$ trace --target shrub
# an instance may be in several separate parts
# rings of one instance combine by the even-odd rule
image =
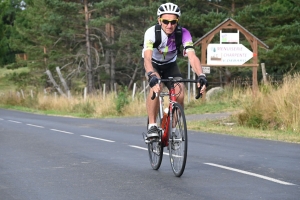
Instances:
[[[129,104],[128,95],[128,90],[126,86],[125,88],[122,88],[124,89],[120,92],[119,93],[116,99],[116,109],[118,113],[122,113],[123,109],[125,105]]]
[[[255,98],[253,98],[251,102],[246,105],[243,113],[238,116],[238,122],[243,125],[260,128],[264,128],[284,130],[289,130],[298,131],[300,128],[299,115],[300,117],[300,104],[299,100],[300,96],[298,91],[300,86],[300,74],[296,74],[292,76],[290,75],[285,77],[283,84],[279,86],[277,85],[272,86],[272,85],[265,86],[260,88],[261,89]]]
[[[95,103],[88,101],[84,102],[81,102],[77,104],[73,105],[72,110],[72,112],[78,113],[82,113],[82,116],[86,117],[91,116],[94,114],[95,110]]]

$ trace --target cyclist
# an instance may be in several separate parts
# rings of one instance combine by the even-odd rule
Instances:
[[[146,106],[149,119],[149,125],[147,135],[148,138],[153,137],[158,137],[158,131],[156,119],[159,102],[158,98],[151,100],[152,92],[159,93],[162,87],[158,83],[158,78],[166,79],[169,77],[173,77],[180,80],[182,76],[176,62],[177,56],[177,52],[175,40],[175,30],[178,23],[181,12],[178,6],[172,3],[164,3],[157,9],[158,22],[161,26],[161,43],[157,48],[153,48],[153,44],[155,43],[155,25],[146,30],[144,37],[144,46],[142,54],[144,61],[144,65],[148,81],[151,88],[147,98]],[[203,73],[199,58],[196,55],[193,46],[192,38],[190,32],[186,29],[182,27],[182,44],[184,48],[184,52],[187,56],[195,73],[197,74],[197,87],[203,86],[200,93],[204,92],[206,88],[207,82],[205,75]],[[175,87],[176,94],[179,93],[177,100],[183,107],[184,101],[184,89],[179,94],[180,88],[184,88],[183,83],[180,83],[180,87]],[[165,85],[170,89],[169,84]]]

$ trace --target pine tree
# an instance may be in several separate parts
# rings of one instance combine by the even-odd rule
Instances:
[[[270,51],[260,51],[261,62],[265,62],[269,74],[283,74],[289,72],[299,71],[300,67],[299,63],[299,59],[296,55],[300,55],[300,36],[299,27],[300,5],[298,1],[267,0],[263,0],[259,5],[251,6],[246,7],[237,17],[240,23],[244,24],[247,29],[254,33],[257,37],[261,39],[270,47]]]
[[[110,85],[110,89],[113,89],[113,84],[116,82],[123,85],[127,85],[131,87],[136,78],[140,78],[137,75],[142,73],[143,67],[141,63],[141,51],[142,49],[140,45],[143,40],[143,36],[145,29],[150,25],[149,20],[152,14],[149,10],[151,3],[140,0],[127,0],[123,1],[113,0],[105,1],[95,4],[95,17],[92,22],[92,26],[98,27],[105,30],[106,40],[104,41],[105,49],[105,55],[106,59],[105,62],[107,65],[106,69],[107,85]]]
[[[98,63],[88,63],[87,57],[85,23],[85,16],[83,4],[77,2],[53,0],[32,0],[28,2],[26,9],[19,14],[16,22],[18,26],[18,31],[21,35],[23,37],[19,39],[15,38],[14,43],[15,47],[21,47],[28,55],[29,60],[28,65],[34,72],[41,75],[47,70],[53,71],[58,66],[64,68],[63,72],[70,82],[71,79],[81,79],[86,77],[86,83],[89,89],[89,93],[94,88],[93,79],[89,73],[93,67],[98,67]],[[99,60],[99,49],[96,49],[94,55],[93,62]],[[95,37],[90,37],[91,40],[99,41],[98,36],[96,34]]]
[[[15,28],[14,23],[17,12],[20,12],[22,7],[21,6],[21,1],[3,0],[0,3],[0,67],[5,65],[11,63],[15,62],[15,54],[19,51],[13,51],[10,44],[10,38]]]

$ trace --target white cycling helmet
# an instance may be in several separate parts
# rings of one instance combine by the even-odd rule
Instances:
[[[157,13],[158,17],[159,17],[164,14],[174,14],[178,16],[179,18],[181,14],[181,12],[179,8],[176,4],[170,3],[166,3],[164,4],[163,4],[158,8]]]

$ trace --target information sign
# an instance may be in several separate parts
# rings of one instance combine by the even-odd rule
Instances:
[[[253,57],[253,53],[243,45],[241,44],[208,44],[207,51],[207,64],[210,65],[214,65],[212,64],[219,65],[241,65],[243,64]]]

